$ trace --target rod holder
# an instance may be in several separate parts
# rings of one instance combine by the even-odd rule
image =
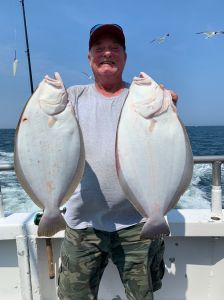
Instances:
[[[211,205],[211,219],[215,220],[219,220],[223,218],[222,209],[222,203],[221,199],[222,197],[222,193],[221,186],[212,186],[211,195],[211,200],[212,198]]]
[[[221,179],[221,166],[222,162],[220,161],[216,161],[212,163],[212,180],[211,199],[211,219],[214,220],[218,220],[223,219],[222,208],[222,198]]]

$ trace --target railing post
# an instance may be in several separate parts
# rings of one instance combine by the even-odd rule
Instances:
[[[3,196],[1,190],[1,182],[0,184],[0,219],[4,217],[4,213],[3,200]]]
[[[220,161],[214,161],[212,164],[212,181],[211,200],[211,219],[215,220],[219,220],[223,218],[222,211],[222,198],[221,179],[221,166],[222,162]]]

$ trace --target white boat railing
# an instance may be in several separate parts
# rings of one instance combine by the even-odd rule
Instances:
[[[212,177],[211,198],[211,219],[214,220],[219,220],[223,218],[222,211],[222,197],[221,176],[221,166],[224,162],[224,155],[216,155],[212,156],[194,156],[194,164],[212,164]],[[14,164],[10,163],[0,163],[0,171],[9,171],[14,170]],[[3,196],[1,190],[1,181],[0,183],[0,218],[5,216],[4,215]]]

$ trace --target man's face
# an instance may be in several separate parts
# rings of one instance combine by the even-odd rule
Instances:
[[[122,73],[125,65],[126,59],[126,53],[122,46],[112,37],[108,35],[105,35],[100,37],[96,43],[91,48],[88,56],[89,62],[95,77],[102,75],[111,75],[118,76],[122,77]]]

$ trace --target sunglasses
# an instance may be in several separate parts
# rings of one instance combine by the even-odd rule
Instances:
[[[92,27],[90,31],[90,36],[96,29],[101,28],[99,27],[106,25],[104,24],[96,24],[96,25]],[[117,24],[109,24],[107,25],[112,25],[116,27],[123,32],[123,31],[122,27]]]

